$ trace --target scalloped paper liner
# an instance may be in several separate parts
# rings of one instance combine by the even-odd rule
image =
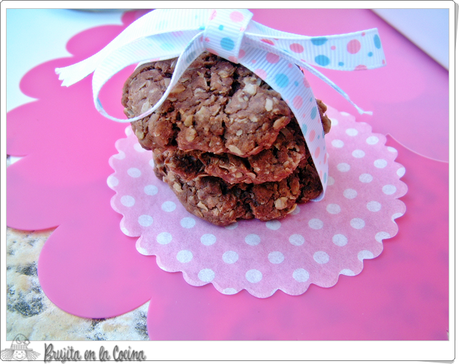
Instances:
[[[386,137],[372,132],[370,125],[355,121],[354,117],[329,107],[327,114],[332,121],[332,128],[326,138],[329,155],[329,174],[326,194],[324,200],[299,205],[291,215],[279,221],[262,222],[258,220],[242,221],[224,228],[215,226],[188,213],[165,183],[156,178],[152,170],[153,165],[152,152],[143,150],[129,126],[126,130],[127,137],[116,142],[118,153],[108,160],[115,172],[108,177],[107,184],[116,192],[111,201],[112,208],[122,215],[121,229],[126,235],[139,238],[136,243],[137,250],[143,255],[155,255],[160,268],[169,272],[182,272],[185,280],[191,285],[200,286],[210,283],[221,293],[234,294],[244,289],[259,298],[269,297],[279,289],[290,295],[303,294],[312,283],[325,288],[336,284],[340,274],[351,276],[359,274],[363,268],[363,260],[377,257],[383,251],[383,240],[395,236],[399,230],[395,220],[406,212],[405,204],[398,199],[407,193],[407,185],[400,180],[406,169],[395,161],[398,152],[393,148],[385,146]]]

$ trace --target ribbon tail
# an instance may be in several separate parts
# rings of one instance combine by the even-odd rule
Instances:
[[[342,96],[352,105],[353,105],[360,114],[367,114],[372,115],[372,111],[366,111],[361,108],[353,102],[347,94],[338,86],[332,81],[319,71],[314,68],[306,62],[295,57],[286,52],[275,47],[270,46],[264,43],[257,40],[246,37],[244,40],[248,46],[260,49],[277,55],[287,60],[292,64],[295,64],[302,67],[326,83],[330,86]]]
[[[373,115],[373,112],[371,111],[365,111],[358,106],[356,104],[352,103],[355,108],[356,108],[359,113],[359,114],[363,115],[361,114]]]
[[[55,73],[59,75],[59,80],[63,81],[61,85],[68,87],[78,82],[86,77],[92,73],[96,67],[99,54],[96,54],[84,60],[72,65],[65,67],[55,69]]]
[[[92,73],[96,68],[102,59],[112,51],[122,46],[128,42],[134,37],[135,39],[136,30],[141,29],[147,20],[152,20],[156,15],[155,11],[147,14],[133,23],[102,49],[100,51],[88,58],[72,65],[65,67],[55,69],[55,73],[59,75],[59,80],[62,80],[62,86],[70,86],[80,81]]]
[[[352,71],[364,69],[368,70],[383,67],[387,64],[377,28],[367,29],[367,30],[343,34],[311,37],[278,31],[267,27],[252,21],[244,36],[259,45],[259,47],[268,45],[269,49],[265,49],[276,54],[276,49],[280,52],[285,52],[289,53],[299,60],[323,68],[345,71]]]
[[[84,60],[70,66],[61,68],[56,68],[55,72],[59,75],[59,79],[63,81],[62,86],[69,86],[74,84],[91,74],[106,57],[112,52],[122,47],[139,39],[155,35],[159,35],[179,30],[184,31],[196,29],[208,18],[209,9],[196,9],[191,13],[187,9],[172,11],[169,9],[158,9],[145,15],[134,22],[126,28],[114,39],[100,51],[92,56]]]
[[[330,86],[342,96],[352,105],[356,108],[360,115],[364,114],[373,115],[373,111],[366,111],[361,108],[350,99],[350,98],[343,90],[327,77],[319,71],[314,68],[308,64],[297,60],[298,63],[301,63],[301,66],[305,69],[319,78]]]

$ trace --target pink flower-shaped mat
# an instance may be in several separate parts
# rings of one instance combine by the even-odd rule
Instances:
[[[397,199],[407,193],[407,186],[400,180],[406,169],[394,161],[397,155],[395,148],[385,146],[386,138],[380,134],[374,134],[368,124],[355,122],[354,116],[329,108],[328,114],[334,125],[326,138],[329,155],[329,174],[326,197],[321,201],[299,205],[293,213],[285,219],[262,222],[258,220],[240,221],[224,228],[215,226],[188,213],[167,185],[154,176],[152,154],[141,147],[130,127],[126,128],[127,137],[115,142],[118,153],[110,158],[110,164],[115,171],[107,180],[108,185],[117,192],[111,201],[113,209],[123,215],[120,228],[127,236],[138,237],[136,250],[145,255],[156,255],[158,266],[169,272],[181,271],[186,281],[195,287],[211,283],[223,294],[234,294],[243,289],[260,298],[271,296],[278,289],[292,295],[303,294],[312,283],[322,287],[331,287],[336,283],[340,274],[353,276],[361,272],[364,260],[376,257],[383,251],[383,240],[395,236],[398,230],[395,219],[405,214],[405,204]]]

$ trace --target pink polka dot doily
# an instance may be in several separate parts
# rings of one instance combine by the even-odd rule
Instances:
[[[289,217],[278,221],[262,222],[256,220],[242,221],[224,228],[215,226],[188,213],[165,183],[157,179],[152,170],[153,163],[151,152],[142,149],[131,131],[130,126],[126,128],[127,137],[116,142],[118,153],[110,158],[110,164],[115,172],[107,178],[108,185],[116,192],[111,201],[112,207],[123,216],[120,225],[126,235],[139,238],[136,244],[138,252],[145,255],[155,255],[157,263],[164,271],[181,272],[188,283],[197,287],[211,282],[217,290],[225,294],[233,294],[245,289],[256,297],[268,297],[279,289],[290,295],[303,294],[312,283],[322,287],[330,287],[336,284],[340,274],[354,276],[363,270],[363,260],[377,257],[383,251],[383,240],[395,236],[398,230],[395,220],[406,212],[405,204],[398,199],[407,193],[407,185],[399,180],[404,174],[405,168],[395,161],[397,150],[385,146],[386,138],[380,134],[373,134],[368,123],[356,122],[353,116],[329,108],[327,113],[334,125],[326,137],[329,156],[329,173],[326,196],[323,200],[300,205]]]

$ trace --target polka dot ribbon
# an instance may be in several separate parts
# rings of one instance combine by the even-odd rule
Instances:
[[[318,77],[331,86],[355,107],[359,113],[372,113],[363,110],[350,100],[349,96],[333,82],[313,66],[338,70],[349,71],[373,69],[385,65],[385,58],[377,28],[346,34],[315,37],[299,35],[283,32],[267,27],[252,20],[252,12],[243,9],[157,9],[147,14],[130,25],[117,37],[99,52],[85,60],[70,66],[56,69],[63,86],[69,86],[93,73],[92,87],[95,107],[105,117],[118,122],[132,122],[146,117],[160,107],[190,64],[204,51],[208,51],[233,62],[242,64],[266,82],[276,91],[280,93],[296,116],[317,169],[325,192],[328,172],[327,154],[322,126],[314,95],[300,67]],[[118,119],[107,114],[99,99],[99,93],[106,82],[117,73],[129,65],[145,62],[169,59],[178,58],[170,83],[160,100],[148,110],[135,118],[127,119]]]

